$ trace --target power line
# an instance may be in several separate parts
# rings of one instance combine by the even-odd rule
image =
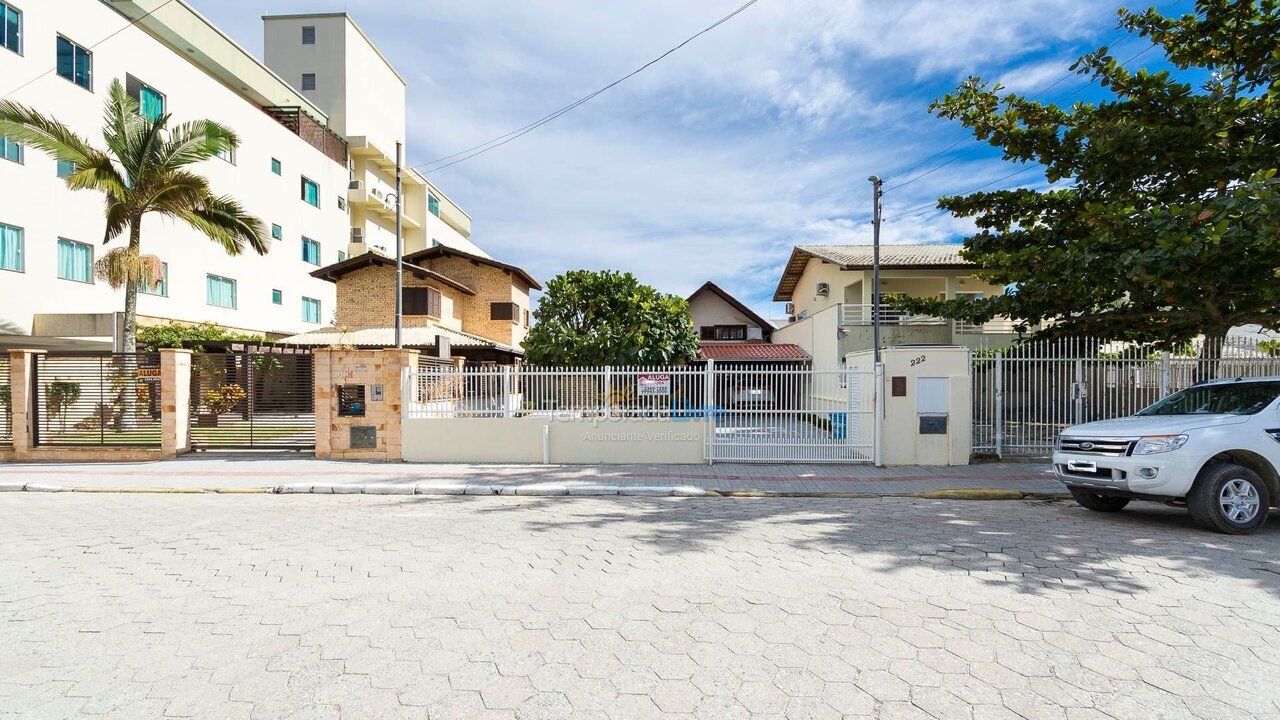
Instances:
[[[130,28],[135,26],[140,22],[174,1],[172,0],[165,0],[164,2],[88,47],[89,51],[97,48],[104,43]],[[10,91],[6,92],[0,99],[8,98],[11,95],[25,88],[58,69],[56,63],[53,67],[32,78],[26,82]]]
[[[1038,168],[1039,164],[1033,164],[1025,167],[962,193],[963,195],[967,195],[977,192],[993,185]],[[887,222],[900,219],[914,215],[923,213],[930,210],[939,211],[943,211],[936,207],[936,202],[915,207],[882,221]]]
[[[983,145],[975,145],[974,147],[919,175],[909,178],[886,189],[885,192],[901,188],[938,171],[950,164],[970,155],[983,147]],[[944,155],[967,140],[969,138],[963,138],[906,169],[902,174],[906,175],[939,157]],[[1037,101],[1055,87],[1078,74],[1071,71],[1030,98]],[[1124,66],[1155,48],[1157,44],[1153,42],[1144,49],[1119,64]],[[1055,104],[1062,103],[1087,89],[1090,85],[1086,84],[1058,100]],[[1131,29],[1108,44],[1109,47],[1117,45],[1128,39],[1135,31]],[[1162,10],[1162,14],[1171,12],[1185,0],[1176,0]]]
[[[445,163],[424,171],[426,173],[435,172],[470,159],[506,144],[554,120],[636,75],[669,56],[704,34],[727,22],[760,0],[749,0],[736,9],[635,70],[595,91],[529,124],[480,144],[453,154],[415,165],[414,169]]]

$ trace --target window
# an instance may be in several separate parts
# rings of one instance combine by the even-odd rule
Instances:
[[[0,159],[7,160],[19,164],[24,164],[24,146],[7,138],[0,137]]]
[[[346,260],[347,258],[347,254],[343,251],[339,251],[338,254],[338,261],[341,262]]]
[[[316,75],[313,73],[303,73],[301,79],[302,91],[314,91],[316,88]]]
[[[313,26],[304,26],[301,28],[302,32],[302,45],[312,45],[316,44],[316,28]]]
[[[215,156],[232,165],[236,164],[235,155],[235,148],[226,148],[216,152]]]
[[[271,169],[272,173],[278,175],[282,175],[282,166],[281,161],[275,158],[271,158]]]
[[[76,172],[76,165],[74,162],[59,160],[57,162],[57,178],[65,179]]]
[[[523,312],[523,326],[527,329],[530,325],[530,311],[526,309]]]
[[[320,207],[319,199],[320,193],[318,184],[305,177],[301,177],[301,197],[303,201],[315,207]]]
[[[347,206],[346,200],[343,196],[338,196],[337,201],[337,207],[340,209],[345,211]]]
[[[497,302],[491,304],[491,320],[506,320],[518,322],[520,317],[520,309],[515,303],[509,302]]]
[[[92,89],[92,55],[89,51],[60,35],[57,38],[57,65],[56,70],[58,75],[85,89]]]
[[[207,273],[206,280],[206,301],[208,305],[233,309],[237,307],[237,285],[235,280]]]
[[[7,270],[17,272],[25,272],[23,228],[0,224],[0,270]]]
[[[280,240],[283,238],[283,231],[281,226],[273,223],[271,227],[271,236],[273,239]]]
[[[22,13],[5,2],[0,2],[0,45],[17,54],[22,55]]]
[[[147,119],[153,121],[165,113],[165,96],[154,88],[130,75],[126,75],[126,91],[130,97],[139,103],[140,114]]]
[[[321,250],[320,243],[304,236],[302,239],[302,260],[310,264],[320,266],[320,260]]]
[[[703,340],[715,340],[719,341],[734,340],[746,340],[747,330],[746,325],[734,325],[730,326],[719,325],[715,326],[700,326],[700,338]]]
[[[431,194],[428,194],[428,209],[430,213],[438,217],[440,213],[440,202],[438,198]]]
[[[138,293],[160,296],[167,296],[168,280],[168,267],[167,263],[161,263],[161,276],[154,285],[149,285],[144,282],[139,282],[137,287]]]
[[[57,274],[58,278],[80,282],[89,283],[93,282],[92,270],[93,266],[93,250],[91,245],[66,239],[58,238],[58,261]]]
[[[272,303],[276,305],[283,305],[283,294],[281,290],[277,289],[272,289]]]
[[[435,288],[422,287],[418,288],[403,288],[402,301],[402,308],[405,316],[422,316],[441,317],[441,293]]]
[[[302,299],[302,318],[304,322],[315,323],[320,323],[321,311],[321,305],[320,300],[304,297]]]

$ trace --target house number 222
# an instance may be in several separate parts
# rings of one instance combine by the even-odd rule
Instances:
[[[927,359],[928,356],[922,355],[912,359],[910,362],[910,366],[914,367],[924,363]]]

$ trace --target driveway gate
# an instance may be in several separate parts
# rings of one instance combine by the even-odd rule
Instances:
[[[305,450],[315,448],[314,378],[313,357],[309,352],[246,352],[193,353],[191,376],[191,436],[193,449],[274,449]]]

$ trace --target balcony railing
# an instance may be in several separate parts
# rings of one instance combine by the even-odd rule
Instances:
[[[887,304],[880,304],[880,321],[882,326],[940,326],[953,325],[955,334],[1012,334],[1016,332],[1014,322],[1006,318],[997,318],[983,324],[974,324],[957,321],[953,324],[950,320],[934,316],[910,313]],[[874,324],[875,308],[870,304],[840,304],[841,324],[847,326],[869,326]]]
[[[262,108],[266,113],[334,161],[346,168],[348,160],[348,149],[346,141],[313,118],[299,107],[288,107],[271,106]]]

